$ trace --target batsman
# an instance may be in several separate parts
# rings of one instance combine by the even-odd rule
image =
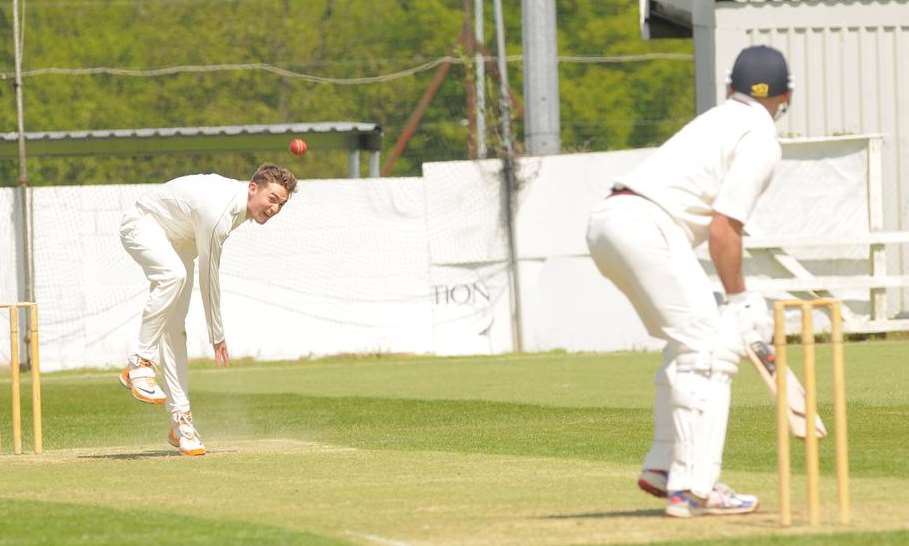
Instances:
[[[655,378],[654,437],[637,483],[646,493],[667,498],[666,514],[675,517],[740,514],[756,511],[759,501],[755,496],[738,493],[719,481],[731,398],[731,384],[741,358],[746,355],[745,339],[770,339],[772,322],[763,296],[746,290],[742,267],[743,226],[769,182],[782,154],[774,122],[787,110],[793,92],[786,60],[781,52],[763,45],[741,50],[728,77],[726,101],[693,119],[627,175],[615,179],[611,193],[596,205],[589,216],[587,242],[596,266],[630,301],[650,334],[665,341],[662,365]],[[713,265],[725,291],[724,302],[718,303],[708,277],[693,249],[706,240]]]

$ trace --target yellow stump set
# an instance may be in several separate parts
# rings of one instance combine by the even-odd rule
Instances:
[[[39,348],[38,315],[38,305],[29,301],[10,304],[0,304],[0,308],[8,308],[10,324],[10,354],[12,414],[13,444],[13,450],[15,454],[22,454],[21,390],[20,379],[20,331],[19,327],[20,309],[28,310],[28,327],[27,348],[31,365],[32,387],[33,443],[34,452],[39,455],[43,450]]]
[[[830,314],[832,351],[835,439],[835,458],[840,522],[848,525],[850,518],[848,479],[848,455],[845,382],[841,304],[838,300],[822,298],[808,301],[798,300],[778,301],[774,303],[774,341],[776,356],[778,451],[780,508],[781,524],[785,526],[791,525],[790,456],[786,370],[787,363],[786,352],[785,309],[790,308],[800,308],[802,321],[801,334],[804,357],[805,418],[807,423],[805,440],[808,517],[810,525],[818,525],[820,520],[819,463],[818,440],[815,424],[817,409],[814,330],[812,313],[815,308],[827,308]]]

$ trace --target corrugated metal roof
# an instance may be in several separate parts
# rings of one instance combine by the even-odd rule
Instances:
[[[285,148],[290,137],[304,137],[313,149],[381,151],[383,133],[380,126],[372,123],[350,122],[321,122],[284,124],[123,129],[37,132],[25,133],[29,156],[122,155],[150,155],[166,153],[220,152],[235,151],[247,152],[260,151],[272,151]],[[17,157],[18,133],[0,133],[0,159],[11,159]]]
[[[859,3],[876,4],[886,4],[888,0],[639,0],[640,22],[640,30],[642,38],[646,40],[664,38],[692,38],[692,18],[695,6],[706,5],[714,6],[714,9],[734,9],[730,6],[716,7],[720,4],[735,3],[748,5],[773,4],[796,6],[802,4],[820,8],[828,8],[832,6],[846,6]]]
[[[153,128],[38,132],[26,132],[27,141],[41,140],[79,139],[94,138],[101,139],[188,136],[214,136],[299,134],[328,133],[360,134],[381,132],[381,127],[376,124],[353,122],[322,122],[318,123],[306,123],[255,125],[217,126]],[[18,141],[18,132],[0,134],[0,140],[9,141]]]

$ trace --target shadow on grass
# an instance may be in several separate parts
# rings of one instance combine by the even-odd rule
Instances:
[[[104,454],[82,455],[78,456],[79,459],[123,460],[137,460],[159,458],[180,458],[185,457],[177,451],[173,450],[147,450],[143,451],[126,453],[112,453]],[[218,449],[214,450],[207,450],[207,455],[235,454],[240,452],[236,449]]]
[[[536,519],[551,520],[588,519],[634,518],[663,518],[664,514],[664,510],[660,509],[640,509],[638,510],[631,510],[607,512],[594,512],[571,514],[558,514],[543,516]]]
[[[128,453],[114,453],[106,454],[84,455],[79,456],[76,458],[83,459],[121,460],[138,460],[152,458],[181,457],[180,453],[172,450],[149,450],[145,451]]]

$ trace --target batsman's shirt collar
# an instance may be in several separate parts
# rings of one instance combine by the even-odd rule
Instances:
[[[768,117],[770,115],[762,104],[752,97],[742,93],[738,92],[734,92],[729,98],[728,100],[746,105],[753,108],[757,108],[767,113]]]

